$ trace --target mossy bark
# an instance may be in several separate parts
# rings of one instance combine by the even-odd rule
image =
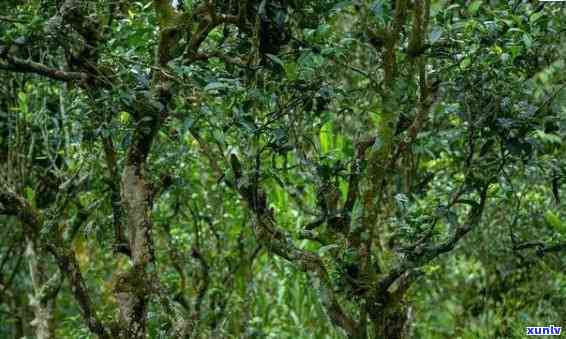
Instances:
[[[34,318],[31,323],[35,330],[35,337],[38,339],[50,339],[54,338],[54,317],[55,295],[44,295],[48,292],[44,287],[48,280],[47,273],[47,264],[44,257],[38,251],[38,247],[34,239],[28,238],[27,243],[26,255],[28,259],[29,268],[32,285],[32,293],[30,296],[30,304],[34,312]]]

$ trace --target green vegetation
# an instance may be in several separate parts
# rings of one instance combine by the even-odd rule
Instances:
[[[566,326],[566,198],[566,5],[532,1],[394,0],[324,1],[248,0],[234,1],[198,0],[2,0],[0,8],[0,339],[39,338],[355,338],[523,338],[526,326]]]

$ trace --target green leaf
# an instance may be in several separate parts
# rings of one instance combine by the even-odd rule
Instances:
[[[473,15],[477,13],[479,9],[483,2],[482,0],[477,0],[473,2],[472,3],[468,8],[469,12]]]
[[[319,135],[321,147],[321,149],[323,153],[327,153],[330,151],[332,142],[333,135],[332,128],[332,122],[328,121],[330,122],[327,122],[321,127]]]
[[[532,39],[529,34],[525,33],[524,33],[522,37],[522,39],[524,43],[527,48],[531,48],[533,43]]]
[[[560,136],[542,131],[543,130],[537,130],[535,133],[536,137],[541,140],[541,141],[546,143],[559,145],[562,144],[562,139]]]
[[[540,19],[544,14],[544,12],[540,11],[542,12],[537,12],[531,15],[529,19],[530,22],[533,23],[534,23]]]
[[[278,64],[283,68],[284,68],[284,63],[280,58],[275,55],[271,54],[266,54],[266,56],[274,62]]]
[[[292,81],[296,80],[298,77],[298,68],[296,63],[292,62],[284,65],[284,67],[285,73],[288,79]]]
[[[212,82],[214,83],[210,83],[204,87],[204,90],[208,92],[209,91],[210,91],[229,88],[229,85],[225,83],[219,82]]]
[[[24,195],[28,203],[29,203],[33,206],[35,206],[35,191],[31,188],[28,186],[27,185],[24,189]]]
[[[122,124],[127,124],[130,120],[130,116],[128,112],[122,111],[121,111],[119,115],[119,119]]]
[[[460,65],[462,69],[463,68],[467,68],[471,63],[471,59],[467,57],[463,59]]]
[[[557,214],[550,210],[544,213],[544,219],[548,226],[554,230],[562,234],[566,234],[566,225],[561,222],[560,218]]]
[[[19,92],[18,95],[19,107],[21,111],[24,115],[29,111],[28,106],[28,98],[27,94],[23,92]]]
[[[429,40],[431,44],[433,44],[440,40],[442,34],[442,30],[438,27],[434,27],[430,33]]]

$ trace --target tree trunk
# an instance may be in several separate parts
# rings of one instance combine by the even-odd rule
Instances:
[[[376,338],[383,339],[403,339],[407,337],[406,334],[405,327],[408,317],[408,309],[404,303],[398,303],[396,304],[386,305],[380,313],[373,319],[373,326]]]
[[[20,291],[1,291],[5,293],[3,297],[7,297],[6,293],[9,294],[10,305],[9,309],[12,315],[12,333],[10,339],[20,339],[24,337],[30,337],[34,335],[29,331],[29,326],[26,325],[30,323],[30,318],[31,318],[29,305],[25,302],[25,293],[20,293]]]
[[[146,338],[147,328],[147,311],[150,292],[149,276],[147,270],[153,259],[153,253],[151,241],[151,221],[150,190],[144,176],[144,163],[133,163],[125,166],[122,178],[122,200],[125,207],[129,231],[129,240],[133,266],[126,272],[120,273],[115,289],[115,294],[120,308],[120,331],[122,337],[130,339]]]
[[[54,338],[54,328],[53,315],[55,303],[55,295],[50,295],[51,293],[45,286],[47,282],[46,265],[43,258],[38,255],[37,246],[34,240],[28,238],[26,253],[28,260],[33,291],[30,297],[30,305],[34,312],[34,318],[31,324],[35,329],[35,337],[38,339],[49,339]]]

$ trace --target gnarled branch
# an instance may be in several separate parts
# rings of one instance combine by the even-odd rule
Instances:
[[[319,256],[314,253],[300,249],[294,245],[289,235],[278,227],[274,219],[273,212],[268,208],[266,195],[259,188],[243,182],[241,164],[236,156],[233,153],[230,158],[232,169],[235,175],[236,187],[241,196],[247,203],[252,212],[252,216],[254,231],[259,242],[266,247],[273,253],[291,262],[298,264],[301,269],[308,273],[310,279],[318,288],[321,301],[330,319],[350,335],[357,333],[358,325],[355,321],[346,314],[340,305],[333,291],[333,287],[324,264]]]

